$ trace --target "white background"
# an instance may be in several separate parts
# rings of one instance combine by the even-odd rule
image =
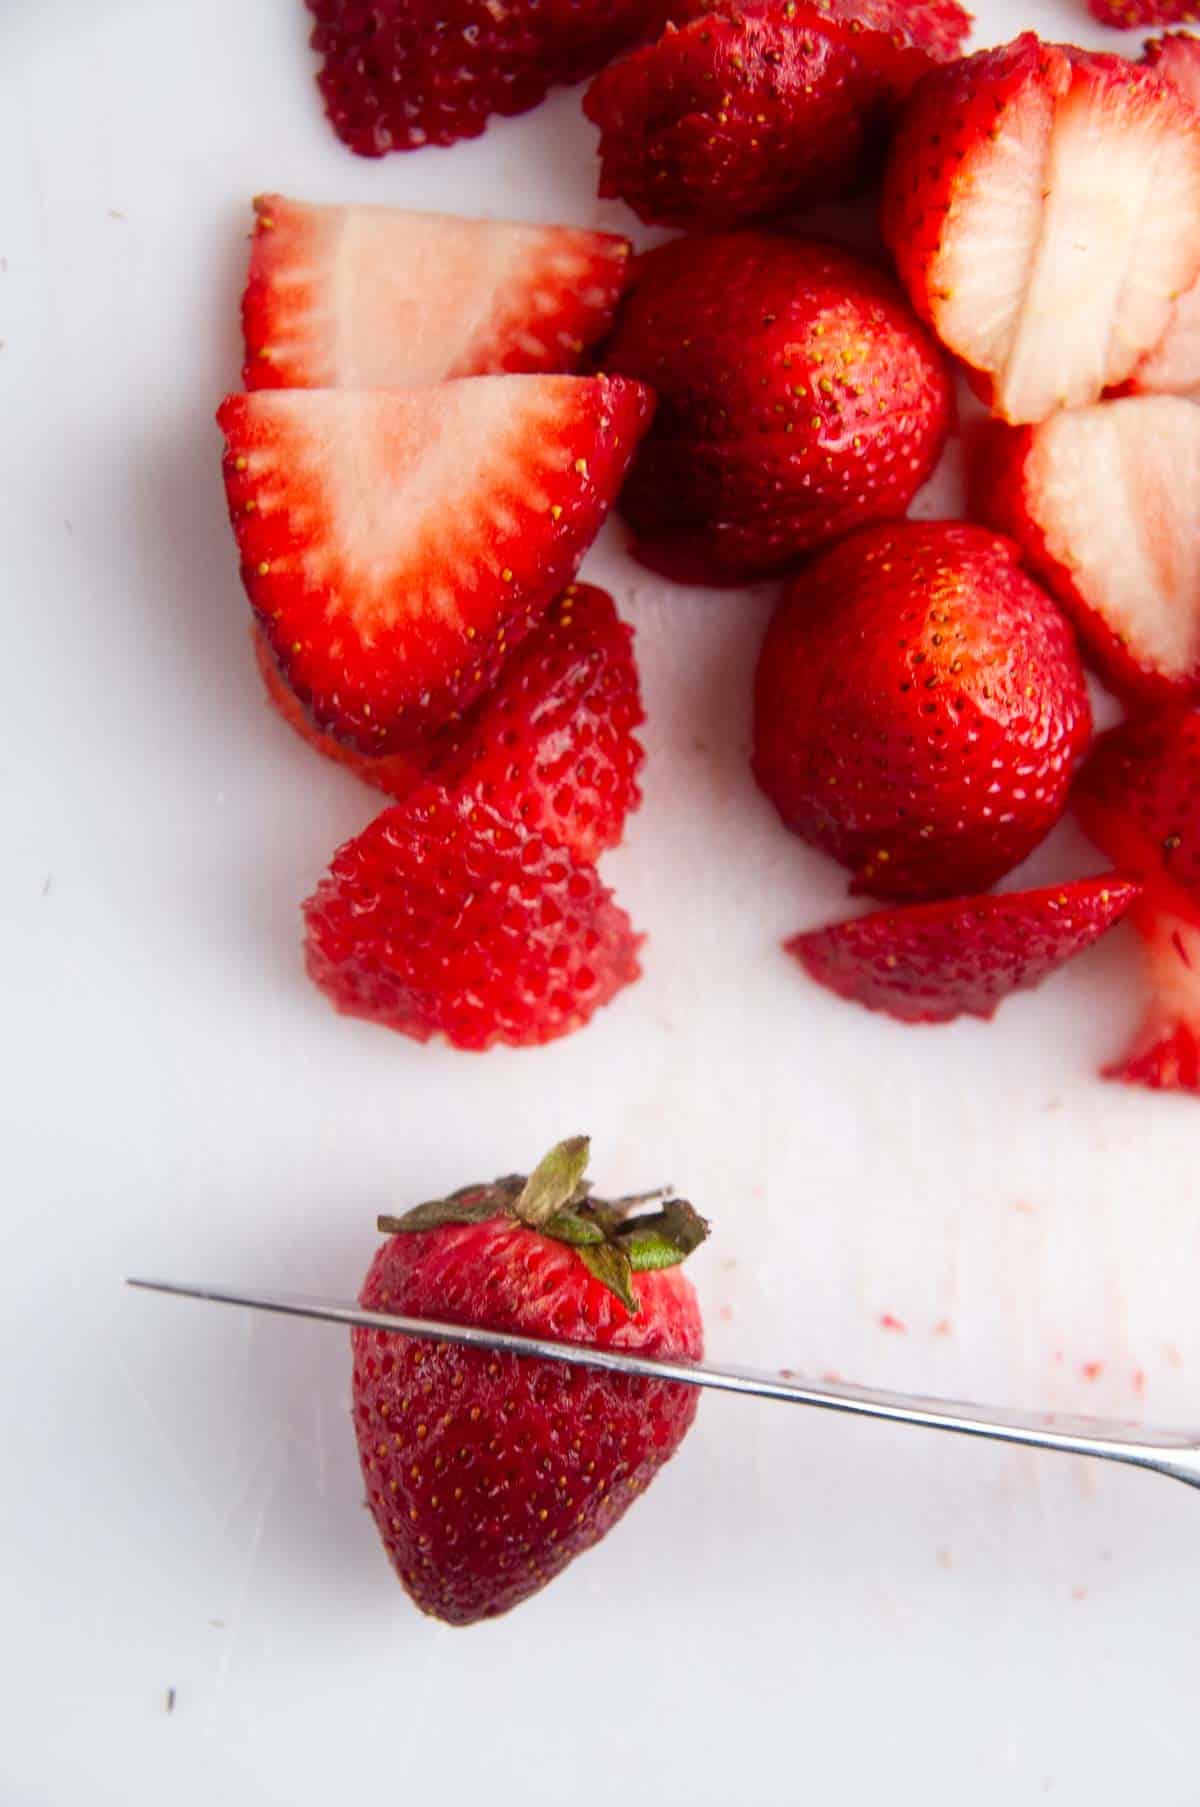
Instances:
[[[5,1196],[0,1234],[0,1801],[6,1807],[394,1799],[770,1806],[793,1802],[1193,1802],[1200,1498],[1167,1482],[736,1401],[706,1400],[685,1450],[610,1541],[510,1619],[462,1633],[420,1619],[392,1579],[361,1501],[341,1333],[124,1293],[129,1270],[352,1294],[375,1245],[375,1212],[531,1161],[559,1134],[590,1130],[600,1179],[619,1190],[671,1179],[715,1221],[714,1241],[695,1261],[715,1355],[1006,1401],[1199,1420],[1197,1105],[1099,1084],[1094,1069],[1121,1048],[1137,1014],[1134,946],[1123,932],[993,1025],[916,1031],[866,1016],[809,985],[779,950],[780,937],[842,911],[844,876],[783,833],[746,771],[749,676],[771,592],[713,595],[659,585],[626,561],[615,524],[585,565],[636,622],[649,710],[646,804],[606,871],[649,940],[646,978],[576,1038],[544,1051],[463,1056],[337,1018],[301,976],[297,908],[336,845],[370,819],[374,796],[310,754],[262,707],[222,498],[214,407],[239,374],[237,310],[254,191],[630,226],[622,207],[596,202],[592,135],[573,92],[460,148],[365,163],[340,146],[320,116],[300,0],[8,0],[0,13],[0,567],[3,571],[2,908]],[[1026,24],[1115,46],[1074,1],[981,4],[979,42]],[[1033,862],[1040,879],[1099,867],[1066,828]]]

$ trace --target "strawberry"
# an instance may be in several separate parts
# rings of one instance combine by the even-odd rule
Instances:
[[[1130,909],[1142,889],[1137,883],[1111,875],[1038,891],[958,899],[882,912],[795,937],[785,945],[815,980],[845,998],[912,1024],[948,1023],[965,1013],[990,1020],[1001,1001],[1016,991],[1034,988],[1064,963],[1086,950]]]
[[[352,1333],[354,1422],[368,1503],[393,1569],[419,1609],[456,1626],[496,1617],[527,1599],[608,1533],[678,1448],[696,1416],[696,1390],[678,1382],[630,1376],[357,1327]],[[651,1215],[628,1216],[634,1202],[593,1199],[585,1179],[588,1140],[575,1137],[554,1149],[533,1174],[470,1187],[378,1224],[388,1238],[372,1259],[360,1296],[363,1307],[666,1360],[695,1361],[703,1355],[702,1321],[694,1289],[680,1265],[707,1235],[707,1226],[687,1202],[671,1198]]]
[[[608,333],[629,271],[629,242],[621,237],[558,226],[523,225],[370,207],[314,206],[267,194],[257,198],[248,282],[242,305],[246,360],[243,376],[246,389],[404,386],[499,372],[565,372],[577,369],[586,351]]]
[[[946,522],[904,523],[867,529],[822,555],[795,583],[772,618],[761,652],[756,681],[753,771],[788,827],[851,869],[852,891],[897,900],[960,896],[986,889],[1031,852],[1063,812],[1073,771],[1088,742],[1091,720],[1083,673],[1070,629],[1054,603],[1021,571],[1011,544],[978,527]]]
[[[491,686],[503,662],[573,575],[611,505],[652,407],[647,391],[626,381],[562,376],[496,376],[413,390],[269,391],[226,398],[217,417],[226,437],[225,482],[247,593],[288,682],[321,730],[368,754],[392,753],[417,746]]]
[[[398,799],[408,796],[425,779],[425,765],[416,758],[400,754],[376,756],[361,754],[317,729],[284,678],[262,629],[256,624],[250,629],[253,652],[269,703],[283,720],[314,750],[350,771],[377,789]]]
[[[335,855],[328,875],[305,904],[307,972],[338,1009],[423,1041],[440,1032],[456,1047],[481,1052],[499,1041],[519,1047],[544,1043],[571,1033],[641,973],[636,955],[640,940],[593,868],[543,833],[531,832],[468,793],[451,795],[431,784],[385,811]]]
[[[1089,11],[1099,23],[1119,29],[1127,29],[1200,22],[1200,0],[1088,0]]]
[[[593,73],[639,36],[662,28],[667,0],[372,0],[306,0],[316,20],[310,43],[324,60],[317,80],[333,130],[355,153],[371,157],[479,136],[491,115],[513,116],[537,106],[552,85],[574,83]]]
[[[1127,379],[1165,331],[1174,299],[1200,275],[1200,138],[1190,106],[1164,79],[1121,58],[1046,44],[1028,33],[1011,44],[929,72],[918,84],[904,110],[888,160],[882,207],[882,228],[914,306],[948,348],[975,372],[998,413],[1012,424],[1036,423],[1062,407],[1086,405]]]
[[[1146,893],[1131,917],[1145,942],[1149,1002],[1142,1030],[1127,1057],[1104,1070],[1107,1077],[1161,1089],[1200,1091],[1200,707],[1142,714],[1101,736],[1083,769],[1073,801],[1085,831],[1109,856],[1142,880]]]
[[[601,129],[601,196],[622,196],[646,222],[683,226],[718,226],[821,202],[858,186],[877,164],[894,106],[937,56],[952,57],[970,28],[970,17],[952,0],[903,5],[894,0],[695,0],[675,9],[664,35],[598,74],[585,96],[584,111]]]
[[[889,279],[860,259],[830,243],[756,231],[674,239],[639,260],[631,295],[605,356],[606,368],[652,383],[660,393],[660,411],[632,471],[621,505],[639,537],[642,561],[670,574],[707,582],[733,582],[787,568],[804,553],[863,524],[902,514],[938,459],[952,418],[950,379],[935,345],[913,318]]]
[[[1174,301],[1165,332],[1156,346],[1145,356],[1133,374],[1131,385],[1135,390],[1177,393],[1200,399],[1200,277]],[[1178,31],[1147,42],[1141,61],[1173,86],[1195,112],[1200,111],[1200,38]]]
[[[529,829],[546,830],[583,860],[592,860],[621,841],[626,817],[642,800],[636,777],[645,755],[632,730],[644,719],[630,628],[620,620],[608,593],[588,585],[570,584],[503,669],[496,687],[431,742],[421,764],[400,754],[371,759],[316,731],[283,680],[260,632],[255,632],[256,652],[270,699],[284,719],[313,747],[396,799],[404,799],[429,776],[453,793],[469,792]]]
[[[981,436],[976,455],[974,513],[1017,541],[1028,566],[1067,608],[1104,679],[1122,695],[1135,699],[1193,695],[1200,691],[1200,409],[1176,397],[1144,395],[1059,414],[1032,428],[991,427]]]

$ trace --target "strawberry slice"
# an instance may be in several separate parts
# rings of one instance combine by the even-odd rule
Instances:
[[[496,375],[417,390],[264,391],[225,399],[217,417],[226,437],[225,482],[247,593],[287,680],[321,730],[368,754],[391,753],[419,745],[491,686],[503,662],[570,579],[610,508],[652,409],[649,390],[623,379]]]
[[[586,351],[607,334],[628,276],[630,244],[621,237],[558,226],[522,225],[369,207],[314,206],[271,194],[256,198],[249,276],[242,306],[246,359],[243,376],[246,389],[405,386],[500,372],[565,372],[577,369]]]
[[[310,44],[324,59],[317,79],[328,117],[337,135],[356,153],[370,157],[478,136],[491,115],[514,116],[537,106],[552,85],[576,82],[600,69],[624,47],[661,28],[670,9],[665,0],[372,0],[306,0],[316,20]]]
[[[1173,25],[1200,22],[1200,0],[1088,0],[1089,10],[1099,23],[1119,29],[1134,29],[1149,26]]]
[[[1164,336],[1139,365],[1130,383],[1133,390],[1174,393],[1200,399],[1200,278],[1175,300]],[[1179,31],[1148,41],[1141,61],[1163,79],[1169,82],[1196,112],[1200,112],[1200,38]]]
[[[336,853],[328,876],[304,905],[308,973],[339,1011],[375,1022],[423,1042],[440,1032],[456,1047],[481,1052],[499,1041],[520,1047],[548,1042],[581,1027],[599,1007],[639,976],[638,937],[593,868],[544,835],[530,833],[469,794],[453,797],[431,785],[405,803],[393,805]]]
[[[1159,1089],[1200,1090],[1197,1055],[1200,1044],[1200,709],[1192,707],[1137,717],[1100,737],[1084,767],[1073,800],[1083,828],[1109,857],[1142,879],[1146,894],[1132,918],[1146,946],[1149,1001],[1144,1025],[1129,1055],[1106,1070],[1106,1076]]]
[[[1027,33],[1014,43],[932,71],[916,86],[893,143],[883,190],[882,228],[914,304],[950,349],[977,373],[997,413],[1013,424],[1036,423],[1062,407],[1086,405],[1126,380],[1164,334],[1174,300],[1200,276],[1200,138],[1192,109],[1167,81],[1123,59],[1047,44]]]
[[[1018,541],[1027,564],[1068,609],[1100,672],[1117,692],[1131,698],[1163,699],[1193,695],[1200,689],[1200,408],[1174,397],[1146,396],[1107,402],[1055,416],[1035,427],[1016,429],[993,425],[982,434],[975,457],[974,513]]]
[[[289,724],[311,745],[380,790],[402,800],[431,775],[449,792],[470,792],[529,830],[545,830],[583,859],[592,860],[621,841],[626,816],[641,803],[637,775],[645,755],[632,730],[644,719],[630,627],[621,621],[610,596],[591,585],[570,584],[504,668],[496,686],[461,720],[433,740],[422,765],[399,754],[372,759],[316,731],[282,678],[260,632],[255,633],[256,651],[270,700]]]
[[[847,999],[912,1024],[945,1023],[965,1014],[990,1019],[1001,1002],[1014,992],[1035,987],[1063,964],[1083,952],[1120,920],[1140,894],[1141,886],[1116,874],[1038,891],[960,899],[881,912],[793,938],[786,947],[816,981]]]
[[[857,187],[876,170],[895,105],[936,58],[952,56],[970,28],[970,16],[951,0],[901,5],[897,0],[693,0],[689,7],[676,6],[665,34],[600,73],[587,92],[583,109],[601,129],[601,195],[623,197],[644,221],[684,226],[720,226],[820,202]]]
[[[1161,1090],[1200,1093],[1200,929],[1194,923],[1148,906],[1133,911],[1131,919],[1143,935],[1149,1001],[1140,1030],[1126,1055],[1103,1069],[1103,1076],[1123,1083]]]

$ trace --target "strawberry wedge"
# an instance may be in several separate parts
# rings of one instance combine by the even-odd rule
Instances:
[[[256,197],[249,274],[242,307],[246,362],[242,376],[247,389],[407,386],[472,375],[572,371],[610,328],[629,273],[629,242],[617,236],[563,227],[513,224],[371,207],[314,206],[273,194]]]
[[[1175,300],[1164,336],[1138,366],[1130,382],[1133,390],[1172,393],[1200,398],[1200,278]],[[1174,87],[1200,117],[1200,39],[1185,32],[1168,33],[1146,44],[1142,62]]]
[[[1128,1055],[1105,1071],[1107,1076],[1160,1089],[1200,1090],[1200,708],[1166,710],[1134,719],[1100,737],[1084,767],[1074,796],[1076,811],[1085,830],[1108,857],[1142,880],[1145,896],[1131,917],[1145,942],[1148,1003],[1143,1028]]]
[[[227,397],[217,416],[227,442],[223,473],[248,596],[279,667],[318,728],[366,754],[393,753],[421,744],[490,687],[506,659],[570,580],[616,495],[653,407],[649,389],[622,379],[551,376],[497,376],[466,379],[432,389],[275,391]]]
[[[1087,53],[1026,34],[1010,44],[931,71],[918,83],[903,116],[889,157],[882,208],[882,228],[914,305],[951,351],[970,367],[997,414],[1012,424],[1037,423],[1061,408],[1086,405],[1128,380],[1167,328],[1174,302],[1200,275],[1200,139],[1191,107],[1167,80],[1118,56]]]
[[[1184,699],[1200,691],[1200,408],[1176,397],[1144,395],[1059,414],[1035,427],[1016,429],[994,425],[983,432],[974,455],[974,513],[1019,543],[1026,563],[1067,608],[1098,669],[1116,692],[1133,700]]]
[[[881,912],[796,937],[786,947],[816,981],[845,998],[909,1024],[942,1024],[966,1014],[989,1020],[1002,1000],[1017,991],[1036,987],[1061,965],[1085,951],[1121,919],[1139,897],[1141,886],[1116,874],[1039,891],[969,898]]]

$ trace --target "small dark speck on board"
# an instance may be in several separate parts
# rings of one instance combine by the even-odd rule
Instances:
[[[173,1713],[176,1702],[176,1689],[172,1686],[167,1689],[165,1700],[165,1709],[168,1714]]]
[[[42,895],[44,898],[49,896],[51,892],[53,884],[53,875],[51,874],[46,876],[42,886]]]

